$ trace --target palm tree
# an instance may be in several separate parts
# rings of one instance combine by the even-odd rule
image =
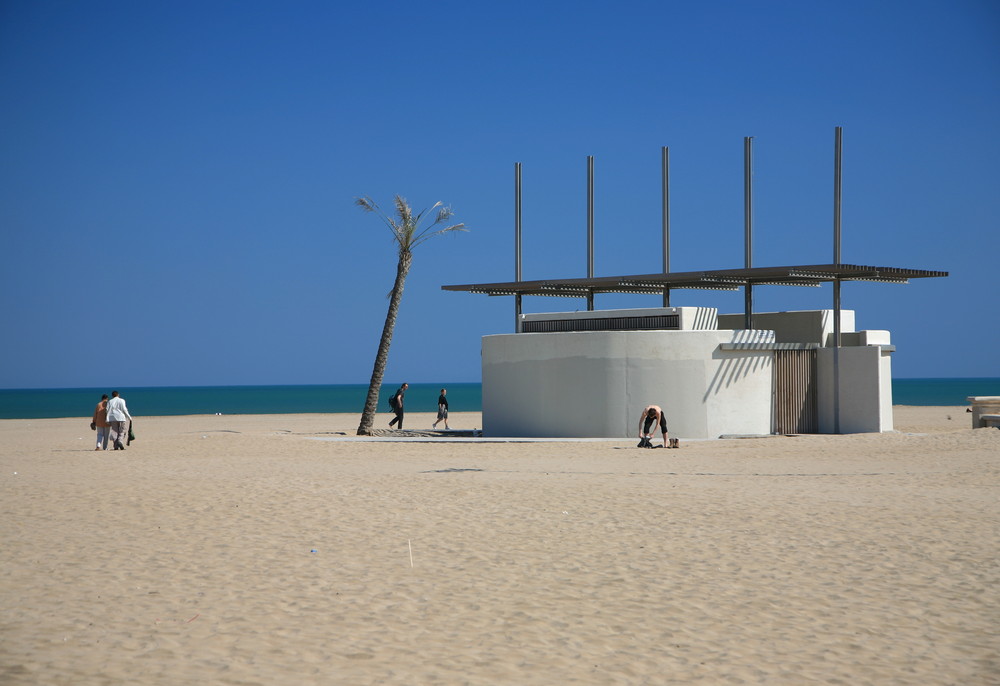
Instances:
[[[378,405],[379,393],[388,359],[388,355],[406,278],[412,263],[412,250],[433,236],[454,231],[466,231],[463,223],[442,227],[453,215],[452,209],[439,202],[415,215],[405,199],[398,195],[394,197],[395,215],[390,217],[368,196],[356,198],[356,204],[364,210],[378,214],[393,233],[393,239],[398,249],[398,258],[395,281],[389,296],[389,305],[375,361],[365,404],[357,435],[372,435],[374,420]],[[435,211],[436,215],[433,222],[421,229],[420,224],[426,214]]]

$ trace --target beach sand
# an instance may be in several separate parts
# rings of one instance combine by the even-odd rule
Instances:
[[[321,440],[354,436],[357,415],[137,417],[135,443],[126,452],[95,452],[88,419],[0,420],[0,685],[180,684],[540,684],[1000,684],[1000,430],[972,428],[964,408],[896,407],[894,433],[683,442],[681,450],[639,450],[635,440],[527,443]],[[452,413],[453,428],[481,427],[479,414]],[[434,416],[410,413],[407,426],[429,428]]]

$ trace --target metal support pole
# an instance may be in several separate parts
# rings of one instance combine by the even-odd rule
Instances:
[[[670,225],[669,202],[669,148],[665,146],[661,148],[662,201],[662,225],[663,247],[663,273],[668,274],[670,270]],[[663,307],[670,307],[670,289],[666,286],[663,291]]]
[[[594,156],[587,156],[587,278],[593,278],[594,274]],[[594,311],[594,296],[592,291],[589,291],[587,297],[587,311]]]
[[[842,154],[843,150],[842,127],[838,126],[835,130],[835,152],[834,189],[834,237],[833,254],[834,264],[841,265],[841,228],[842,206]],[[840,278],[834,280],[834,325],[835,345],[838,349],[842,344],[841,333]]]
[[[521,163],[515,163],[515,281],[522,281],[521,258],[522,197],[521,192],[522,182]],[[515,302],[515,325],[514,329],[515,333],[520,333],[520,324],[522,309],[522,297],[520,293],[516,293],[514,298]]]
[[[753,227],[752,172],[752,143],[753,137],[744,137],[744,203],[745,225],[745,267],[749,270],[752,266],[752,231]],[[748,282],[745,286],[745,308],[744,329],[752,329],[753,295],[753,286]]]
[[[835,128],[835,163],[834,186],[834,264],[841,264],[841,211],[842,189],[842,150],[843,146],[842,131],[842,127],[839,126]]]
[[[841,333],[841,278],[836,278],[833,283],[834,337],[834,433],[841,434],[840,411],[841,398],[840,389],[840,374],[839,355],[842,342]],[[838,126],[835,130],[834,210],[834,264],[841,265],[841,214],[842,192],[842,127]]]
[[[833,281],[834,332],[834,338],[835,344],[833,352],[834,389],[834,434],[841,434],[840,423],[840,401],[841,397],[840,390],[840,339],[841,335],[840,328],[841,288],[841,283],[839,277]]]

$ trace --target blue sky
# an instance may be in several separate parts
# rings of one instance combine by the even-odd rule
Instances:
[[[843,262],[948,271],[952,277],[898,285],[845,283],[843,305],[856,310],[858,327],[892,331],[896,377],[1000,376],[997,272],[1000,265],[1000,4],[990,0],[843,2],[294,2],[173,2],[6,0],[0,4],[0,224],[4,245],[0,300],[7,326],[0,343],[0,388],[172,385],[367,383],[396,266],[388,229],[353,205],[354,196],[369,195],[387,206],[398,192],[419,209],[444,200],[471,231],[439,237],[417,249],[393,344],[386,382],[460,382],[480,379],[480,336],[512,330],[513,299],[440,291],[440,285],[513,280],[513,164],[523,163],[523,278],[586,275],[586,156],[596,157],[596,275],[660,271],[660,146],[671,149],[672,270],[679,271],[743,267],[743,136],[755,136],[755,266],[832,263],[833,127],[844,126]],[[760,287],[754,293],[758,311],[829,308],[831,288],[819,289]],[[672,303],[742,311],[742,293],[675,292]],[[598,296],[598,308],[657,306],[656,296]],[[526,312],[585,308],[582,300],[528,298]]]

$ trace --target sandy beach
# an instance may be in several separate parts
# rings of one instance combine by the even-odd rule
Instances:
[[[0,420],[0,685],[353,684],[850,684],[998,684],[1000,676],[1000,430],[972,428],[964,407],[896,407],[894,433],[683,442],[681,450],[637,450],[635,438],[581,442],[408,441],[356,440],[357,415],[136,417],[137,440],[126,452],[95,452],[88,419]],[[452,413],[453,428],[481,427],[479,414]],[[407,428],[429,428],[434,416],[410,413]]]

